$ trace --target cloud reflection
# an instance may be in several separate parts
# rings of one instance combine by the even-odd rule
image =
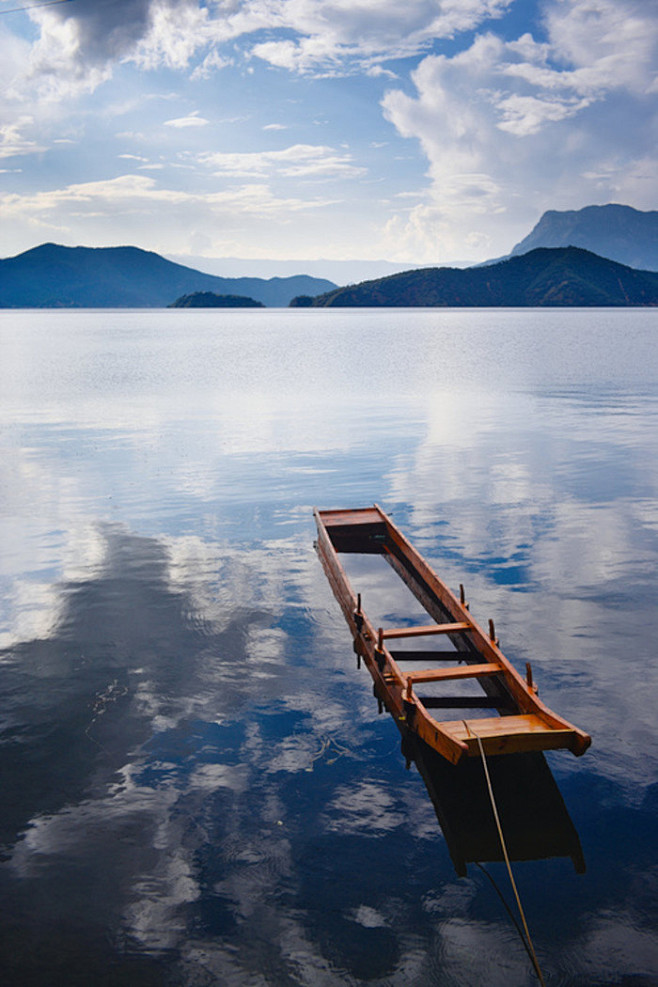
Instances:
[[[589,397],[578,390],[562,394],[512,394],[503,413],[499,393],[467,410],[464,397],[444,395],[429,407],[427,436],[410,451],[395,458],[390,473],[391,499],[405,506],[411,536],[421,549],[438,558],[437,566],[454,588],[464,582],[475,617],[482,623],[493,616],[506,653],[517,663],[531,659],[544,701],[596,737],[592,754],[599,769],[629,790],[652,783],[658,763],[648,739],[654,714],[651,697],[658,689],[658,669],[650,659],[658,629],[652,583],[657,546],[650,503],[634,492],[657,485],[650,462],[647,467],[647,423],[656,420],[652,396],[610,395],[604,403],[597,391]],[[643,656],[643,687],[636,690],[629,678],[630,667],[623,655]],[[642,619],[620,623],[620,615],[631,610]],[[644,757],[629,757],[640,742]],[[629,759],[619,760],[620,748],[628,752]],[[508,424],[501,430],[501,413]]]
[[[104,369],[97,321],[88,322],[75,366],[58,333],[33,352],[25,384],[1,395],[9,420],[4,471],[3,644],[0,666],[3,792],[1,890],[6,916],[0,944],[4,980],[44,982],[44,970],[99,983],[111,968],[118,983],[309,984],[445,985],[453,982],[531,983],[529,965],[492,892],[477,875],[458,882],[431,804],[415,771],[405,772],[397,732],[387,716],[378,717],[367,675],[356,670],[349,635],[312,548],[311,507],[381,502],[454,587],[464,581],[475,618],[494,617],[505,650],[517,665],[531,659],[544,700],[594,734],[594,746],[581,761],[557,754],[551,762],[583,841],[589,872],[581,879],[555,862],[519,861],[518,876],[549,975],[574,986],[606,978],[648,977],[656,942],[650,923],[655,895],[655,604],[651,563],[656,553],[655,406],[649,394],[606,394],[562,376],[562,390],[507,391],[519,336],[479,313],[480,345],[490,333],[496,387],[487,387],[491,367],[460,365],[465,316],[396,313],[396,326],[352,313],[331,323],[319,321],[286,365],[291,338],[274,315],[274,331],[229,340],[200,321],[189,345],[168,336],[161,361],[148,375],[155,322],[140,316],[139,353],[123,337]],[[257,415],[241,424],[235,393],[264,390],[271,360],[282,367]],[[519,380],[538,373],[520,358]],[[394,597],[389,615],[404,611],[404,599]],[[54,363],[61,390],[48,378]]]

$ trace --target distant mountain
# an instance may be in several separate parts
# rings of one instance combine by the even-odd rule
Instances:
[[[0,260],[0,308],[41,307],[165,307],[181,295],[199,291],[248,296],[268,306],[287,306],[291,299],[298,294],[316,294],[335,288],[334,282],[302,275],[265,280],[257,278],[224,278],[206,274],[169,261],[155,253],[132,247],[94,248],[77,247],[73,248],[47,243],[12,258]]]
[[[610,204],[601,206],[590,206],[574,211],[546,211],[533,230],[513,248],[510,256],[518,256],[540,247],[554,248],[574,246],[589,250],[599,255],[634,268],[645,270],[658,271],[658,211],[640,211],[625,205]]]
[[[448,268],[421,269],[338,289],[312,299],[313,307],[362,306],[482,307],[497,306],[520,307],[533,306],[658,306],[658,273],[636,270],[575,247],[555,249],[543,248],[487,266],[464,269]],[[291,306],[308,306],[308,299],[292,300]]]
[[[231,295],[220,295],[210,292],[196,292],[189,294],[183,295],[170,305],[169,308],[261,308],[265,307],[262,302],[256,301],[250,297]]]
[[[285,277],[297,275],[301,269],[308,275],[318,278],[328,279],[337,285],[342,285],[383,277],[409,269],[411,265],[383,260],[335,259],[309,259],[304,261],[267,258],[211,258],[200,255],[186,255],[166,254],[167,259],[220,277],[240,277],[248,270],[251,277],[268,278],[275,276]],[[450,261],[455,266],[462,267],[468,264],[455,261]]]

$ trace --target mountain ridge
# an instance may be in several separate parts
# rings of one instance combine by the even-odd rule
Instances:
[[[67,247],[52,243],[45,243],[12,257],[0,260],[0,308],[53,307],[90,308],[165,307],[182,295],[200,291],[209,291],[216,294],[248,296],[268,306],[285,307],[296,294],[317,294],[337,287],[334,283],[324,279],[301,275],[285,278],[277,277],[266,280],[257,278],[224,278],[203,273],[168,260],[156,253],[132,246],[112,247]]]
[[[626,205],[609,203],[604,205],[590,205],[577,210],[549,210],[545,212],[530,233],[515,245],[507,257],[519,256],[539,247],[554,248],[572,246],[588,250],[601,256],[636,269],[658,271],[658,211],[642,211]]]
[[[538,248],[520,256],[507,259],[491,265],[468,268],[425,268],[336,289],[315,298],[292,299],[291,307],[483,307],[590,306],[613,307],[658,305],[658,273],[633,269],[577,247]]]

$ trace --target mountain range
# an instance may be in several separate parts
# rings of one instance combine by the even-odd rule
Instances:
[[[339,288],[315,298],[297,298],[290,303],[294,307],[455,307],[600,306],[658,306],[658,272],[636,270],[576,247],[561,248],[538,248],[520,256],[489,265],[464,269],[452,268],[433,268],[411,271],[355,285]]]
[[[68,247],[47,243],[10,258],[0,260],[0,307],[9,308],[32,307],[165,307],[182,295],[204,290],[220,295],[248,296],[268,306],[285,307],[293,297],[302,293],[316,295],[336,287],[332,281],[303,275],[265,280],[257,278],[224,278],[206,274],[167,260],[159,255],[132,246],[105,248]]]
[[[105,248],[68,247],[47,243],[10,258],[0,260],[0,307],[166,307],[182,296],[202,292],[251,298],[267,306],[285,307],[295,298],[294,305],[545,305],[549,304],[616,305],[654,304],[649,274],[658,271],[658,211],[640,211],[624,205],[610,204],[575,211],[546,211],[531,232],[505,257],[472,267],[439,268],[405,271],[338,289],[332,280],[304,275],[264,278],[211,275],[133,246]],[[503,261],[518,260],[539,249],[558,250],[572,246],[590,254],[590,259],[576,254],[536,258],[522,269],[497,268]],[[592,254],[636,271],[637,277],[596,266]],[[490,271],[484,281],[476,270]],[[530,279],[523,289],[520,283],[526,276]]]

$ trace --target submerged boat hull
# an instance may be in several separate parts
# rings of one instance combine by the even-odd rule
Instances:
[[[323,567],[354,638],[354,649],[373,677],[375,694],[387,710],[422,740],[452,763],[483,752],[492,755],[565,748],[580,756],[592,742],[589,736],[547,708],[538,698],[529,667],[526,679],[522,678],[499,649],[492,623],[488,634],[473,620],[462,592],[459,599],[436,574],[384,512],[377,506],[352,510],[314,511],[318,533],[316,546]],[[426,611],[432,622],[414,627],[386,628],[373,626],[352,587],[338,553],[381,555],[394,569]],[[501,715],[473,718],[439,719],[429,711],[434,708],[450,708],[450,701],[420,695],[418,690],[430,683],[451,682],[476,679],[486,695],[472,706],[493,708]],[[397,652],[389,644],[397,640],[433,637],[441,635],[452,643],[453,652]],[[442,660],[442,666],[403,671],[402,666],[412,655],[417,661],[422,654]]]

